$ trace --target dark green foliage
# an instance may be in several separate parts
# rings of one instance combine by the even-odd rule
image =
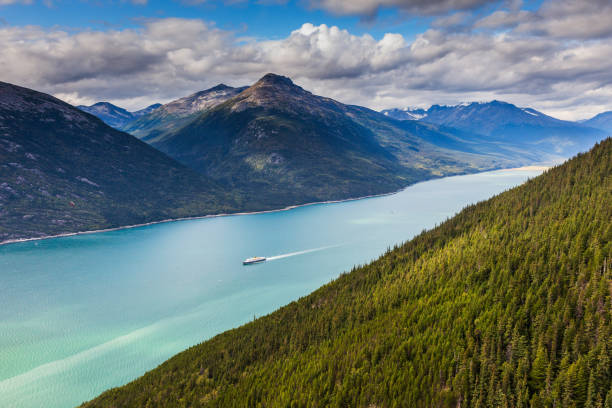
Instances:
[[[217,336],[178,355],[128,385],[107,392],[84,406],[91,407],[566,407],[612,407],[611,357],[612,351],[612,139],[606,140],[591,150],[517,188],[470,207],[438,227],[390,251],[368,266],[358,267],[310,295],[253,322]]]

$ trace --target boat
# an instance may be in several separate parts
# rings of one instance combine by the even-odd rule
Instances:
[[[266,261],[266,258],[264,257],[250,257],[252,258],[248,258],[243,261],[243,265],[248,265],[252,264],[259,263]]]

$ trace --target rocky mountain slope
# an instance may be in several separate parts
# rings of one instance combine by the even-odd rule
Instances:
[[[97,118],[51,96],[28,89],[0,82],[0,241],[114,227],[179,217],[212,214],[236,209],[230,204],[232,200],[214,183],[132,136],[109,127]]]
[[[121,129],[146,141],[153,141],[158,134],[180,128],[199,114],[221,103],[243,91],[246,87],[233,88],[223,84],[221,84],[212,88],[198,92],[163,105],[158,109],[133,121],[125,124]]]
[[[452,106],[433,105],[428,110],[387,110],[382,113],[400,120],[411,120],[411,116],[418,116],[418,120],[446,127],[455,128],[472,134],[486,136],[487,140],[498,143],[506,148],[521,152],[533,159],[543,161],[571,156],[579,152],[589,149],[595,142],[604,138],[606,134],[600,130],[578,123],[559,120],[530,108],[521,108],[509,103],[498,101],[483,103],[477,102]]]
[[[612,255],[612,139],[608,139],[587,152],[518,187],[470,207],[438,227],[392,249],[369,265],[358,267],[315,292],[272,313],[184,351],[128,385],[108,391],[83,407],[448,407],[612,407]]]
[[[136,119],[151,112],[161,106],[161,104],[153,104],[143,109],[131,112],[112,104],[108,102],[99,102],[89,106],[80,105],[78,108],[99,118],[112,127],[119,128]]]

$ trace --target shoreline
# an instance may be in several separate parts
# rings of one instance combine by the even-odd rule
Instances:
[[[276,209],[258,211],[212,214],[199,216],[176,218],[172,218],[144,223],[101,229],[81,231],[51,235],[47,235],[39,237],[11,239],[0,242],[0,246],[26,242],[43,240],[66,237],[116,231],[120,230],[136,228],[165,223],[194,220],[222,217],[263,214],[287,211],[298,208],[315,205],[340,203],[393,195],[399,193],[407,188],[419,183],[450,177],[499,171],[517,171],[534,170],[543,171],[548,170],[552,166],[534,165],[502,169],[493,169],[480,172],[445,176],[446,177],[434,177],[430,179],[419,181],[392,192],[362,196],[344,199],[323,201],[292,205]]]
[[[544,171],[548,170],[553,167],[555,166],[551,165],[526,165],[528,166],[524,166],[513,168],[501,169],[497,171]]]
[[[276,209],[267,210],[230,213],[211,214],[207,215],[177,218],[171,218],[157,221],[102,229],[81,231],[51,235],[47,235],[39,237],[10,239],[0,242],[0,246],[25,242],[44,240],[58,238],[99,233],[130,229],[165,223],[204,219],[222,217],[263,214],[288,211],[297,208],[315,205],[340,203],[360,200],[385,196],[396,194],[417,183],[414,183],[393,192],[383,193],[344,199],[323,201],[292,205]],[[434,180],[434,179],[423,180],[422,182]]]

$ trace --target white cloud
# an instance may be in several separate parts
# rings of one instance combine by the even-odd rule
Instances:
[[[419,35],[410,44],[402,35],[389,33],[378,40],[369,35],[356,35],[333,26],[305,24],[281,40],[263,41],[242,38],[200,20],[171,18],[147,21],[138,29],[72,32],[36,27],[0,27],[0,49],[4,50],[0,62],[0,79],[58,95],[74,103],[90,103],[100,100],[107,100],[129,108],[139,108],[154,102],[164,102],[222,82],[232,85],[250,84],[268,71],[291,76],[297,83],[316,93],[336,98],[344,102],[378,108],[491,99],[496,98],[558,114],[566,118],[583,117],[612,106],[612,42],[603,37],[580,42],[560,39],[553,33],[549,35],[533,34],[519,26],[550,12],[545,9],[526,15],[515,7],[477,23],[481,27],[476,31],[465,30],[431,29]],[[511,26],[516,28],[500,32],[494,28]]]
[[[293,31],[289,37],[280,41],[270,41],[258,44],[260,48],[260,59],[265,67],[282,67],[283,72],[287,72],[295,76],[317,79],[324,79],[360,76],[365,73],[373,74],[390,70],[408,59],[408,50],[402,36],[397,34],[386,34],[381,40],[377,41],[368,34],[358,37],[336,27],[329,27],[325,25],[315,26],[311,24],[304,24],[300,29]]]

